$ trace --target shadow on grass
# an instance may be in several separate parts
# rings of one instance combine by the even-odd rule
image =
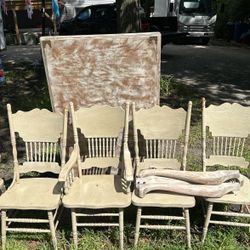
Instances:
[[[33,65],[30,63],[22,63],[18,64],[5,64],[5,73],[6,81],[0,85],[0,96],[1,100],[0,107],[1,112],[6,110],[6,104],[10,102],[14,113],[17,110],[29,110],[35,108],[44,108],[51,109],[51,107],[46,79],[44,68],[42,65]]]

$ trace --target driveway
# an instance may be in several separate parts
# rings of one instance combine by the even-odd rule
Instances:
[[[174,75],[178,82],[185,84],[192,87],[198,98],[203,96],[213,103],[232,102],[236,102],[250,106],[250,49],[230,46],[210,46],[188,45],[175,45],[169,44],[164,47],[162,54],[161,73]],[[28,61],[34,64],[42,64],[40,45],[36,46],[9,46],[7,50],[1,52],[1,56],[4,63],[8,63]]]
[[[174,45],[170,44],[165,46],[163,49],[161,71],[162,74],[172,74],[177,80],[179,82],[192,87],[198,98],[204,96],[212,103],[235,102],[250,106],[250,49],[246,48],[223,46],[209,46],[187,45]]]
[[[7,49],[3,51],[1,51],[0,55],[3,62],[4,63],[13,63],[29,62],[33,64],[41,64],[42,62],[41,52],[40,45],[22,45],[20,46],[7,46]]]

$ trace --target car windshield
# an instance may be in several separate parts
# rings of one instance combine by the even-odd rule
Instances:
[[[90,19],[91,14],[91,10],[92,9],[88,8],[82,11],[78,14],[77,19],[83,21],[88,19],[89,17]]]
[[[212,0],[181,0],[179,10],[180,14],[187,14],[196,13],[210,15],[212,14]]]

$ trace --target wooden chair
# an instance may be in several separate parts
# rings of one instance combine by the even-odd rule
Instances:
[[[135,153],[135,166],[137,175],[142,170],[150,168],[166,168],[178,170],[186,170],[186,162],[190,124],[192,103],[189,102],[187,113],[184,109],[172,109],[166,106],[156,106],[150,109],[143,109],[135,112],[135,104],[133,104],[132,112],[133,114],[134,141]],[[135,240],[134,244],[137,245],[140,228],[159,229],[167,229],[186,230],[188,247],[191,247],[190,222],[188,209],[195,206],[195,199],[191,196],[179,195],[172,193],[161,191],[163,192],[154,192],[146,194],[143,198],[139,198],[134,191],[132,195],[132,202],[137,208],[137,213],[135,235]],[[183,212],[183,216],[176,216],[142,215],[142,208],[146,207],[175,208],[180,208]],[[149,225],[149,220],[185,220],[185,226],[165,225],[157,225],[153,223]],[[180,143],[178,140],[184,131],[184,143]],[[148,224],[140,224],[143,219],[147,220]],[[178,160],[178,151],[180,156],[181,161]]]
[[[250,107],[245,107],[235,103],[231,104],[227,103],[218,106],[212,105],[208,107],[205,106],[205,100],[203,97],[202,104],[202,127],[203,145],[203,170],[206,171],[209,166],[222,165],[220,166],[229,167],[236,166],[245,168],[249,168],[249,162],[244,159],[243,154],[245,148],[247,144],[247,138],[250,133]],[[250,224],[229,221],[222,218],[222,220],[211,220],[212,215],[219,216],[217,215],[232,217],[239,217],[248,218],[250,217],[249,213],[244,213],[242,208],[240,212],[220,211],[214,210],[214,204],[218,204],[218,203],[227,205],[231,204],[238,205],[250,205],[250,181],[247,177],[242,176],[244,182],[243,185],[240,189],[239,193],[235,194],[229,193],[220,198],[210,198],[206,199],[208,204],[206,217],[203,230],[202,240],[204,243],[207,233],[209,224],[216,224],[233,226],[250,227]]]
[[[5,192],[6,188],[4,182],[4,181],[1,177],[0,180],[0,195]]]
[[[14,165],[14,175],[12,184],[0,197],[0,205],[2,222],[2,247],[4,250],[6,243],[6,232],[43,233],[51,233],[54,249],[57,249],[57,242],[55,232],[58,222],[56,217],[61,200],[61,186],[56,177],[60,171],[62,166],[68,167],[65,163],[65,148],[67,125],[67,111],[63,116],[44,109],[40,110],[36,109],[26,112],[19,111],[16,113],[12,113],[10,103],[7,106]],[[26,210],[27,215],[18,218],[11,216],[13,210],[20,213],[21,211]],[[45,177],[43,173],[50,172],[55,174],[55,177]],[[17,223],[30,225],[23,227],[12,225]],[[40,219],[37,219],[37,211],[41,209]],[[41,224],[48,224],[49,228],[45,227],[41,228]],[[43,213],[49,217],[45,218],[41,218]],[[31,226],[32,223],[37,224],[36,228]],[[62,159],[58,163],[58,158]],[[28,175],[31,171],[32,175]]]
[[[128,124],[129,106],[127,103],[125,113],[122,108],[105,106],[95,106],[88,108],[81,108],[76,112],[71,102],[70,109],[72,118],[75,144],[80,145],[78,163],[78,167],[76,174],[72,168],[67,169],[62,177],[62,181],[66,180],[65,187],[65,195],[62,202],[64,206],[71,209],[73,238],[74,244],[77,248],[77,231],[79,227],[94,226],[94,227],[119,226],[120,236],[120,248],[123,249],[123,232],[124,224],[123,220],[124,208],[128,207],[131,203],[130,183],[133,179],[132,166],[127,144],[128,136]],[[88,218],[94,218],[112,217],[119,217],[119,223],[115,222],[93,222],[95,221],[86,222]],[[111,208],[113,212],[109,212]],[[119,212],[115,212],[116,208]],[[80,220],[85,218],[85,221]]]

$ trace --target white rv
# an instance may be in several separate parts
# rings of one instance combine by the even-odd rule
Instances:
[[[111,4],[116,2],[116,0],[64,0],[62,1],[64,6],[61,17],[60,22],[74,18],[77,13],[83,8],[88,6],[102,4]]]
[[[207,44],[210,38],[214,36],[214,28],[216,21],[217,15],[213,12],[213,8],[212,4],[213,0],[154,0],[154,11],[153,16],[163,17],[164,16],[172,16],[176,15],[178,23],[178,32],[187,32],[187,36],[189,37],[201,39],[202,43]]]

